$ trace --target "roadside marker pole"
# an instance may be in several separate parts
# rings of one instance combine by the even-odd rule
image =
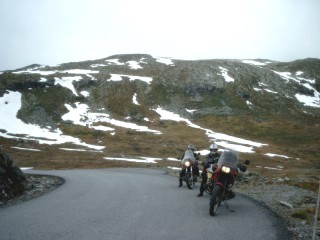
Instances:
[[[319,189],[317,203],[315,217],[313,232],[313,235],[312,240],[315,240],[316,235],[317,221],[319,209],[320,201],[320,180],[319,183]]]

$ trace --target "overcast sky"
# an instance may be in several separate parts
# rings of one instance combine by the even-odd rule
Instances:
[[[0,0],[0,70],[11,70],[35,63],[46,65],[54,65],[74,61],[80,61],[98,59],[117,54],[144,53],[159,57],[171,57],[177,59],[251,59],[262,58],[280,61],[290,61],[310,57],[320,58],[320,0]]]

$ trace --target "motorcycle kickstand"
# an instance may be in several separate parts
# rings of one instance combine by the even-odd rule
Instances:
[[[223,200],[224,203],[227,209],[231,212],[235,212],[235,210],[230,209],[228,205],[227,200]]]

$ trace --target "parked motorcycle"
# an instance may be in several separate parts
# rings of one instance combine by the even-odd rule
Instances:
[[[247,168],[247,166],[250,162],[246,160],[245,164],[239,164],[238,161],[239,158],[238,153],[228,150],[223,152],[216,165],[214,165],[207,169],[208,183],[208,190],[206,191],[211,191],[210,205],[209,210],[209,214],[212,216],[216,215],[217,212],[222,203],[225,203],[226,207],[228,208],[227,200],[234,198],[236,194],[232,190],[233,185],[236,178],[238,174],[240,168],[240,171],[245,172]]]
[[[194,165],[195,163],[189,160],[185,160],[187,161],[183,161],[182,166],[183,171],[184,169],[184,175],[182,177],[183,181],[185,181],[189,189],[193,189],[197,181],[197,177],[194,173],[193,168],[195,167]]]

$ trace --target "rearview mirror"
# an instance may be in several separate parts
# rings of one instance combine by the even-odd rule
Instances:
[[[247,166],[246,165],[242,165],[241,163],[240,167],[240,171],[245,172],[247,170]]]
[[[247,165],[251,164],[250,163],[250,160],[245,160],[244,164]]]

